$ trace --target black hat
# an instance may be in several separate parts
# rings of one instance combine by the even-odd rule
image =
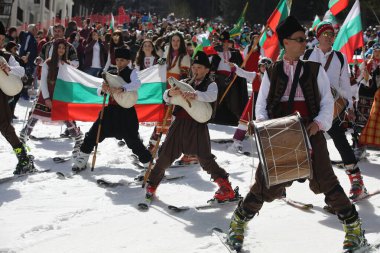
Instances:
[[[297,19],[293,16],[289,16],[284,20],[277,26],[276,31],[278,35],[278,39],[279,39],[281,45],[283,46],[283,39],[289,38],[293,33],[300,31],[305,32],[304,28],[301,26]]]
[[[120,47],[122,48],[117,48],[115,51],[115,59],[118,58],[122,58],[127,60],[131,60],[131,57],[130,50],[124,47]]]
[[[223,31],[220,35],[219,40],[223,41],[227,41],[230,40],[230,35],[228,31]]]
[[[18,46],[15,42],[11,41],[9,41],[5,47],[6,51],[10,52],[13,47],[17,47]]]
[[[205,66],[206,68],[210,68],[211,66],[209,59],[207,55],[207,54],[202,51],[198,51],[195,56],[194,59],[193,64],[199,64]]]
[[[5,35],[6,33],[6,31],[4,26],[2,22],[0,20],[0,35]]]

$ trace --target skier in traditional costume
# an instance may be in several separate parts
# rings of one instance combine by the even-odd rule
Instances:
[[[82,146],[81,144],[79,155],[74,160],[73,171],[79,171],[85,169],[90,155],[96,144],[98,129],[101,120],[101,128],[99,138],[99,144],[106,138],[114,137],[120,140],[123,139],[134,154],[138,156],[140,162],[146,167],[147,167],[152,157],[150,153],[143,144],[139,135],[139,124],[136,112],[135,107],[125,108],[119,105],[114,98],[110,96],[108,104],[104,109],[103,119],[98,118],[86,134]],[[99,94],[101,95],[135,91],[141,86],[141,82],[138,77],[136,69],[132,69],[128,67],[131,60],[131,55],[129,49],[123,47],[115,49],[115,59],[117,70],[111,70],[110,73],[119,75],[126,82],[119,88],[111,87],[106,83],[103,84],[101,88],[98,89]]]
[[[12,97],[4,93],[2,89],[0,89],[0,132],[9,143],[12,147],[17,157],[18,161],[14,174],[21,174],[31,172],[34,170],[33,162],[32,158],[28,155],[26,150],[23,144],[19,139],[15,132],[15,130],[11,123],[12,119],[12,112],[9,103]],[[0,56],[4,58],[7,63],[4,62],[0,63],[0,71],[4,71],[8,75],[12,74],[20,78],[25,75],[25,70],[19,64],[11,54],[0,49]],[[5,37],[5,29],[1,21],[0,23],[0,44],[3,45]],[[15,85],[12,83],[8,83],[4,85]]]
[[[211,153],[211,149],[209,133],[207,123],[200,123],[193,119],[181,106],[175,106],[173,114],[175,118],[168,131],[168,133],[159,153],[159,156],[150,174],[147,188],[146,189],[148,196],[154,196],[157,188],[164,175],[165,171],[182,153],[197,156],[201,166],[206,172],[210,174],[212,179],[218,184],[219,188],[213,198],[218,201],[227,201],[235,198],[235,193],[228,179],[229,174],[216,163],[214,157]],[[176,87],[169,89],[164,92],[164,100],[169,103],[174,96],[182,96],[190,101],[195,100],[213,104],[216,100],[218,91],[217,84],[209,78],[210,64],[208,57],[204,52],[201,51],[196,54],[191,68],[196,80],[192,84],[189,79],[183,80],[193,86],[192,87],[197,91],[193,92],[184,92]]]
[[[313,151],[312,157],[313,176],[308,187],[316,194],[323,193],[325,197],[325,201],[335,212],[342,223],[345,233],[343,248],[346,252],[351,252],[367,244],[361,225],[361,221],[355,207],[345,193],[333,171],[329,157],[326,140],[323,133],[331,127],[333,115],[333,99],[330,88],[328,76],[321,65],[315,62],[301,60],[300,56],[304,53],[306,46],[305,31],[296,18],[290,16],[280,23],[276,29],[280,43],[285,49],[285,54],[283,60],[278,61],[271,66],[264,75],[256,106],[256,117],[258,121],[283,117],[298,111],[305,123],[307,132],[310,137],[311,146]],[[248,193],[235,210],[231,220],[228,238],[228,243],[238,251],[242,248],[244,233],[247,224],[261,209],[265,202],[270,202],[283,196],[286,187],[291,185],[292,181],[271,186],[267,188],[264,184],[265,180],[261,162],[256,171],[255,182]]]

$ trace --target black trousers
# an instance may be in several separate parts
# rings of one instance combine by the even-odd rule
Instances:
[[[340,124],[341,123],[338,119],[327,132],[333,140],[334,144],[338,151],[341,156],[342,160],[345,165],[352,164],[356,164],[357,162],[355,155],[346,137],[345,130]]]
[[[151,159],[151,155],[150,153],[143,144],[140,138],[138,130],[139,126],[136,112],[134,107],[130,108],[123,108],[118,105],[108,105],[104,110],[104,112],[99,140],[99,144],[106,138],[113,137],[119,139],[123,139],[128,147],[132,150],[132,152],[138,156],[141,163],[148,163]],[[80,149],[83,152],[88,154],[92,152],[96,144],[97,133],[100,121],[100,118],[98,118],[91,128],[86,134],[82,145]]]

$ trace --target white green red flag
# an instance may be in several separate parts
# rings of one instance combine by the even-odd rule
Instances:
[[[316,15],[312,25],[312,30],[316,30],[317,25],[321,22],[321,21],[318,15]]]
[[[264,51],[265,56],[270,58],[275,61],[279,55],[280,51],[280,45],[276,31],[276,28],[280,22],[281,22],[289,16],[292,1],[286,0],[280,0],[276,8],[269,18],[267,22],[266,29],[261,36],[259,44]]]
[[[103,97],[97,95],[97,90],[101,85],[104,79],[94,77],[83,72],[67,64],[63,64],[59,69],[53,97],[52,116],[52,120],[67,120],[90,121],[95,121],[102,107]],[[139,72],[138,75],[142,83],[138,91],[138,100],[135,106],[137,112],[138,118],[140,122],[153,122],[162,121],[164,113],[163,94],[166,88],[166,70],[165,66],[157,65],[152,66],[152,67]]]
[[[361,18],[360,5],[359,0],[356,0],[353,6],[342,25],[333,45],[333,49],[341,52],[345,54],[347,58],[348,63],[352,63],[354,60],[353,58],[355,50],[364,46],[363,33]]]
[[[328,4],[328,7],[333,15],[335,16],[343,10],[348,6],[349,0],[330,0]]]

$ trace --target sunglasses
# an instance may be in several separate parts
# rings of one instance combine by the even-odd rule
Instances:
[[[297,37],[299,38],[286,38],[286,39],[295,41],[299,43],[303,43],[307,41],[306,38],[302,37]]]
[[[330,37],[331,38],[335,36],[336,35],[332,32],[323,32],[321,35],[324,37]]]

